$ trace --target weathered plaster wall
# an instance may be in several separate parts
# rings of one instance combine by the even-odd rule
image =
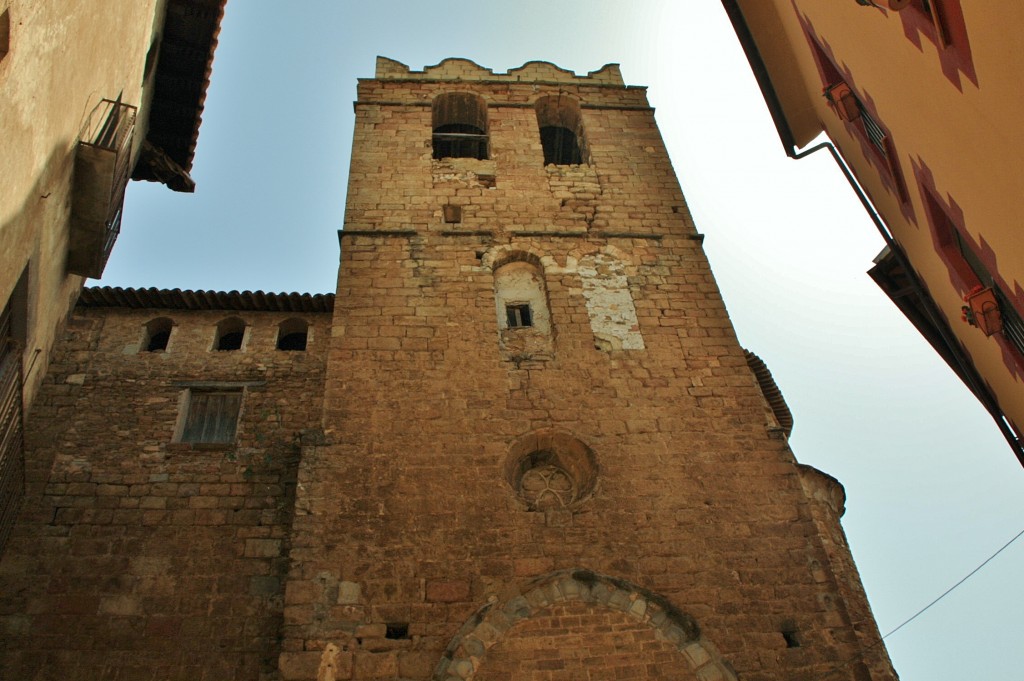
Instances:
[[[11,24],[9,53],[0,61],[0,135],[4,147],[0,159],[0,297],[0,307],[7,302],[20,276],[28,267],[28,323],[24,362],[27,377],[24,402],[29,405],[44,374],[55,335],[78,293],[83,279],[65,272],[75,145],[87,117],[101,99],[122,97],[122,101],[139,107],[143,102],[143,73],[147,52],[163,15],[163,0],[140,0],[127,3],[98,3],[81,0],[0,0],[0,13],[8,10]],[[146,135],[143,127],[136,136],[137,146]]]

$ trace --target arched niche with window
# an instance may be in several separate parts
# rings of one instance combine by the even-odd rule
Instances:
[[[219,351],[235,351],[243,349],[246,335],[246,325],[245,321],[237,317],[230,317],[219,322],[216,328],[216,333],[213,346],[213,349]]]
[[[432,113],[433,145],[433,159],[452,158],[471,158],[483,160],[489,157],[487,114],[486,104],[482,98],[472,93],[456,93],[443,93],[433,100]]]
[[[542,265],[527,255],[506,261],[494,269],[495,302],[501,347],[511,357],[521,357],[537,359],[549,358],[552,351],[552,326]]]
[[[283,351],[305,351],[307,346],[309,329],[309,325],[305,320],[292,318],[284,321],[279,325],[278,330],[276,349]]]
[[[170,318],[164,317],[161,317],[150,320],[143,326],[142,338],[139,346],[140,352],[163,352],[167,351],[174,324]]]
[[[562,95],[543,96],[535,102],[535,107],[543,150],[545,164],[566,165],[578,165],[588,162],[579,104],[575,99]]]

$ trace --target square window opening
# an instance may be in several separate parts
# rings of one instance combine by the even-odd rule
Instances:
[[[232,444],[235,440],[242,399],[242,388],[218,390],[190,390],[187,395],[185,417],[179,441],[185,443],[208,444]]]
[[[406,640],[410,638],[409,629],[409,624],[404,622],[393,622],[389,623],[386,623],[386,629],[385,638],[392,640]]]
[[[533,326],[533,322],[529,304],[506,304],[507,323],[509,328],[521,328]]]

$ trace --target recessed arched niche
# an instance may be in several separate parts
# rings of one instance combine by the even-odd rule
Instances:
[[[432,102],[432,124],[433,132],[432,143],[434,159],[452,158],[471,158],[481,160],[489,158],[489,147],[486,103],[480,96],[470,93],[455,92],[439,94]]]
[[[243,349],[245,339],[246,325],[245,321],[237,317],[230,317],[219,322],[216,328],[216,333],[213,346],[213,349],[217,351],[238,351]]]
[[[309,325],[305,320],[294,318],[283,321],[279,326],[276,349],[283,351],[305,351],[307,346]]]
[[[505,466],[506,482],[517,495],[528,511],[573,510],[593,495],[598,479],[598,466],[596,456],[591,448],[571,434],[555,430],[545,429],[532,432],[517,440],[510,449]]]
[[[563,95],[552,95],[539,98],[535,103],[537,117],[545,164],[564,165],[577,165],[588,163],[583,132],[583,127],[579,104],[574,98]]]

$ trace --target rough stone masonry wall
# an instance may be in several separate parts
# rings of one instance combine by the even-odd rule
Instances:
[[[60,346],[27,426],[28,491],[26,505],[0,564],[0,678],[69,681],[179,679],[193,681],[255,680],[275,675],[300,432],[319,425],[329,316],[282,313],[105,309],[78,310]],[[235,446],[172,444],[177,422],[183,382],[247,382]],[[215,324],[229,315],[241,317],[251,326],[244,351],[210,352]],[[312,324],[307,352],[286,352],[274,350],[279,321],[302,316]],[[167,353],[137,353],[144,322],[164,315],[176,323]]]
[[[434,69],[434,79],[361,81],[341,268],[325,395],[325,441],[302,452],[280,666],[284,680],[581,678],[582,670],[618,670],[615,677],[761,681],[814,679],[878,641],[869,611],[849,592],[860,585],[829,576],[829,558],[815,519],[826,517],[802,487],[800,473],[744,360],[642,90],[587,82],[530,83],[466,79],[462,61],[452,73]],[[555,92],[579,98],[597,183],[592,221],[567,217],[544,166],[532,100]],[[511,259],[530,263],[543,274],[550,318],[550,353],[511,353],[495,316],[494,270]],[[488,101],[491,154],[488,160],[460,159],[467,173],[440,175],[430,147],[430,99],[440,92],[469,90]],[[884,662],[872,671],[856,660],[829,679],[893,679],[880,647],[867,654]],[[462,222],[443,222],[443,207],[452,202],[462,207]],[[631,321],[618,346],[600,333]],[[605,284],[586,280],[601,270]]]

